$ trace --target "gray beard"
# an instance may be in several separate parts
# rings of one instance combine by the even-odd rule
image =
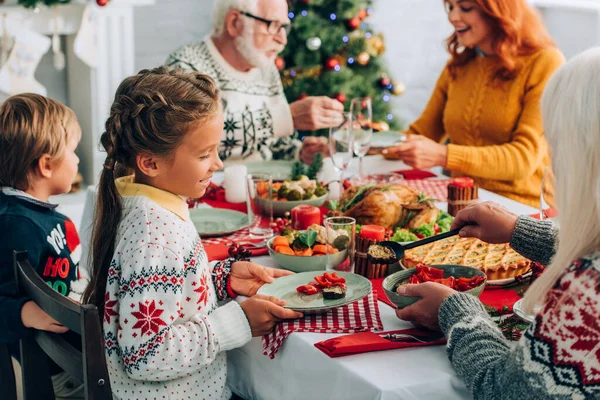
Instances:
[[[258,68],[262,71],[268,71],[270,67],[274,64],[274,58],[263,55],[255,48],[252,42],[253,40],[253,32],[247,28],[241,37],[240,35],[234,39],[234,43],[235,47],[248,63],[254,67]]]

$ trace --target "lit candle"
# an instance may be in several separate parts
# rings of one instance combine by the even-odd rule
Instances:
[[[323,160],[324,163],[322,171],[321,180],[324,184],[328,184],[328,193],[329,191],[328,200],[339,200],[340,194],[340,183],[339,185],[340,174],[339,170],[336,169],[330,157]]]
[[[247,193],[247,182],[246,184],[247,168],[245,165],[232,165],[226,167],[224,170],[224,177],[225,199],[227,202],[234,203],[241,203],[246,201]]]

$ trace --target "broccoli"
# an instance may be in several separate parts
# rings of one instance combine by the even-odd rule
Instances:
[[[281,236],[285,236],[289,243],[293,243],[297,236],[299,236],[299,232],[291,228],[285,228],[280,235]]]
[[[314,194],[318,197],[319,197],[323,196],[327,194],[327,189],[324,188],[321,184],[317,184],[317,186],[314,192]]]
[[[308,200],[312,198],[313,194],[310,192],[305,192],[302,196],[302,200]]]
[[[291,245],[292,249],[300,251],[306,250],[309,247],[301,241],[299,236],[295,238]]]
[[[287,197],[289,190],[286,185],[282,185],[279,189],[277,193],[277,197],[280,198],[287,198]]]
[[[332,246],[341,251],[347,248],[350,241],[350,240],[349,236],[345,235],[340,235],[335,239]]]
[[[292,190],[287,193],[286,197],[288,201],[298,201],[302,199],[302,196],[299,191],[295,190]]]

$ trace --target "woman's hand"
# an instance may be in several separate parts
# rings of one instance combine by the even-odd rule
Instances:
[[[397,292],[402,295],[420,297],[421,299],[409,306],[402,309],[396,310],[396,314],[400,319],[408,321],[417,326],[423,326],[430,329],[439,330],[439,322],[438,313],[441,305],[445,299],[457,291],[441,284],[433,282],[426,282],[424,283],[403,285],[399,286]]]
[[[282,277],[288,275],[293,274],[293,272],[285,270],[266,267],[251,262],[243,261],[239,261],[232,264],[230,276],[229,278],[232,290],[238,294],[246,296],[254,296],[263,284],[273,282],[274,278]]]
[[[251,331],[253,337],[259,337],[270,333],[280,320],[303,318],[303,314],[289,309],[283,308],[285,301],[276,298],[272,296],[255,295],[239,304],[246,315],[250,325]]]
[[[475,237],[489,243],[508,243],[511,241],[513,232],[515,228],[518,216],[497,203],[489,202],[485,202],[470,206],[460,211],[456,216],[452,224],[451,229],[457,229],[461,228],[459,235],[462,237]]]
[[[411,167],[422,169],[426,169],[438,166],[445,166],[447,162],[447,146],[441,144],[421,135],[410,134],[402,144],[382,150],[382,154],[393,153],[399,159]]]

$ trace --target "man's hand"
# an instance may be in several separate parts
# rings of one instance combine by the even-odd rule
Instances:
[[[447,162],[447,146],[441,144],[421,135],[410,134],[402,144],[382,150],[382,154],[393,153],[397,159],[401,160],[412,168],[426,169],[438,166],[445,166]]]
[[[485,202],[470,206],[458,212],[452,224],[451,229],[461,229],[459,234],[463,237],[475,237],[486,242],[495,244],[500,243],[508,243],[511,241],[513,232],[515,228],[518,216],[497,203],[489,202]]]
[[[276,278],[293,274],[293,272],[285,270],[266,267],[251,262],[243,261],[239,261],[232,264],[229,280],[230,280],[231,288],[235,293],[246,296],[254,296],[262,285],[266,283],[271,283]]]
[[[309,165],[313,162],[314,156],[318,153],[322,153],[324,158],[329,156],[329,150],[328,139],[324,137],[309,136],[304,139],[300,153],[300,160],[305,164]]]
[[[22,322],[25,327],[57,333],[63,333],[68,331],[68,328],[59,323],[47,314],[33,301],[29,301],[24,304],[21,310],[21,316]]]
[[[294,102],[290,104],[294,128],[298,130],[309,130],[309,131],[327,128],[340,125],[343,121],[343,114],[344,108],[343,104],[338,101],[325,96],[318,97],[308,97]]]

